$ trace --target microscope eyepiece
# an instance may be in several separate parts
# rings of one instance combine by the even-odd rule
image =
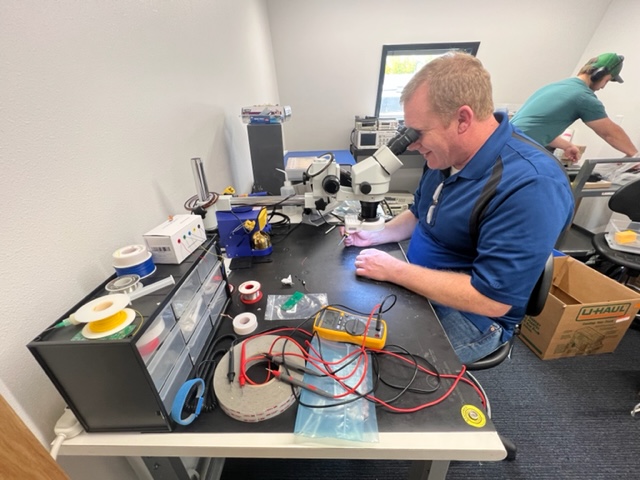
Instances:
[[[398,134],[394,137],[388,142],[387,147],[391,150],[394,155],[399,155],[405,152],[408,146],[418,140],[419,134],[416,130],[403,126],[398,130]]]

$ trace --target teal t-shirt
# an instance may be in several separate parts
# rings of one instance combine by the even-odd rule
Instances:
[[[532,139],[545,146],[558,136],[577,119],[588,122],[608,117],[602,103],[591,89],[579,78],[574,77],[550,84],[539,89],[532,95],[516,113],[510,122]]]

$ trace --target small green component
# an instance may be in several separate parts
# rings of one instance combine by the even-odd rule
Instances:
[[[289,310],[295,306],[304,296],[305,295],[301,292],[297,291],[296,292],[292,294],[290,298],[281,306],[281,309],[285,311]]]
[[[133,332],[136,327],[136,324],[132,324],[119,331],[113,334],[106,337],[100,338],[101,341],[108,340],[118,340],[123,339],[129,336]],[[80,330],[70,341],[92,341],[83,336]]]

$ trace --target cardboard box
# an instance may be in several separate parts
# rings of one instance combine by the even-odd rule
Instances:
[[[206,235],[202,218],[198,215],[182,214],[171,217],[170,219],[143,235],[145,241],[150,252],[152,253],[153,261],[158,264],[179,264],[202,244],[206,239]]]
[[[521,326],[520,339],[538,356],[543,360],[584,355],[613,352],[637,313],[640,306],[640,294],[600,273],[579,261],[567,256],[554,258],[554,274],[553,283],[544,309],[538,317],[525,317]]]

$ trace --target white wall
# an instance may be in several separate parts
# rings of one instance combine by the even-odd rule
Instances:
[[[0,394],[11,393],[12,404],[41,441],[50,441],[53,425],[62,412],[63,401],[24,345],[112,273],[109,256],[119,247],[142,241],[142,234],[165,220],[168,214],[184,213],[183,202],[195,193],[189,158],[198,156],[204,159],[210,189],[219,191],[231,183],[241,192],[248,192],[252,181],[246,128],[239,115],[242,106],[278,100],[268,20],[264,0],[200,0],[165,2],[150,0],[75,1],[71,0],[3,0],[0,6],[0,186],[2,262],[0,316]],[[118,463],[101,461],[92,469],[80,469],[73,479],[124,478],[117,469],[104,471],[103,465]]]
[[[604,16],[598,28],[574,68],[574,74],[591,58],[605,52],[614,52],[625,56],[622,74],[624,84],[610,83],[596,94],[604,104],[609,117],[623,127],[636,147],[640,147],[640,96],[638,92],[640,88],[640,50],[637,46],[638,42],[637,30],[640,23],[640,3],[636,0],[614,0]],[[583,123],[579,121],[574,124],[575,129],[574,142],[581,145],[586,145],[587,149],[583,158],[617,158],[625,155],[612,148]]]
[[[279,91],[282,102],[291,106],[293,114],[285,129],[288,150],[346,149],[349,145],[349,136],[355,115],[372,115],[374,111],[382,48],[386,44],[481,41],[478,56],[492,75],[496,103],[521,104],[536,88],[555,79],[573,75],[573,69],[612,0],[486,0],[455,0],[446,2],[430,0],[396,0],[392,2],[376,0],[267,0],[272,32]]]

